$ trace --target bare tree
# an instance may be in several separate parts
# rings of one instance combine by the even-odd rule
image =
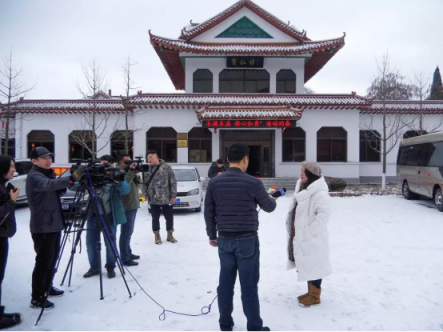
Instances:
[[[124,143],[126,153],[129,153],[129,137],[133,134],[134,130],[129,130],[129,117],[132,113],[132,108],[129,103],[129,99],[132,91],[134,91],[137,89],[131,75],[132,67],[138,64],[130,59],[130,55],[125,59],[125,63],[122,65],[123,77],[124,75],[125,94],[124,98],[125,118],[125,122]]]
[[[105,91],[107,86],[106,76],[97,62],[96,59],[92,59],[90,63],[82,66],[82,70],[84,78],[84,82],[83,86],[78,80],[77,85],[77,89],[82,95],[84,99],[91,100],[92,107],[84,116],[84,123],[81,124],[81,129],[76,131],[71,136],[74,140],[91,154],[93,159],[97,159],[97,153],[104,149],[108,145],[110,140],[108,139],[106,144],[98,149],[96,141],[105,135],[105,134],[111,114],[112,113],[100,112],[98,108],[98,104],[100,101],[99,93]]]
[[[389,100],[406,100],[412,98],[412,86],[403,82],[404,77],[396,70],[391,68],[389,54],[387,53],[383,56],[381,64],[377,59],[377,76],[368,90],[368,96],[379,100],[382,106],[380,112],[375,114],[371,114],[367,122],[362,126],[367,139],[369,143],[370,148],[381,154],[383,167],[382,172],[382,190],[385,190],[386,186],[387,156],[397,145],[402,136],[404,128],[410,125],[415,120],[409,121],[400,113],[393,113],[388,111],[386,102]],[[377,130],[377,122],[381,121],[381,134]]]
[[[10,137],[10,126],[12,118],[17,120],[17,115],[11,108],[12,104],[21,98],[25,97],[27,93],[33,89],[35,85],[27,89],[25,83],[20,81],[20,77],[23,73],[23,69],[18,63],[14,63],[12,51],[11,49],[9,55],[3,57],[3,69],[0,70],[0,96],[7,101],[3,105],[3,110],[0,117],[3,119],[5,126],[5,134],[4,139],[3,154],[8,154],[8,150]]]
[[[425,101],[430,92],[430,77],[426,75],[422,72],[414,72],[413,87],[413,92],[414,96],[419,102],[419,113],[417,114],[416,119],[409,128],[415,132],[419,135],[427,134],[435,132],[443,125],[443,118],[441,117],[440,121],[434,121],[431,123],[428,122],[426,126],[424,123],[424,118],[425,112],[423,105],[423,101]]]

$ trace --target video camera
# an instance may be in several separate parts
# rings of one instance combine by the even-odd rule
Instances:
[[[109,183],[121,182],[125,180],[125,174],[127,173],[119,168],[111,167],[113,166],[109,163],[100,164],[100,160],[88,160],[72,159],[76,164],[72,165],[70,170],[71,174],[83,164],[81,163],[86,163],[87,171],[83,177],[80,181],[80,184],[85,184],[89,185],[89,177],[90,177],[93,187],[101,187]]]
[[[270,194],[272,197],[277,198],[285,195],[287,190],[285,189],[287,188],[279,188],[281,189],[277,189]]]
[[[143,163],[144,161],[142,156],[141,155],[137,157],[135,157],[135,160],[125,160],[124,163],[128,166],[124,169],[127,171],[129,171],[129,165],[134,164],[136,164],[135,171],[138,172],[144,173],[149,171],[149,165]]]

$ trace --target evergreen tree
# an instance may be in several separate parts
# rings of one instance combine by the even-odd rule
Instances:
[[[433,80],[431,87],[431,90],[430,95],[428,99],[431,100],[443,100],[443,90],[441,74],[440,75],[439,67],[437,67],[434,73]]]

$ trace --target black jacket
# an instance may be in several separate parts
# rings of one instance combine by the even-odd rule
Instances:
[[[213,178],[217,176],[219,172],[223,172],[222,173],[226,171],[226,167],[224,165],[220,168],[218,167],[216,162],[213,162],[208,171],[208,177],[212,179]]]
[[[71,186],[69,177],[61,177],[57,179],[52,169],[48,170],[40,168],[34,165],[28,173],[26,183],[26,193],[29,205],[31,217],[30,224],[31,233],[49,233],[62,231],[65,226],[60,201],[60,196],[65,193],[67,187]]]
[[[10,195],[8,191],[5,186],[6,181],[0,181],[0,237],[8,238],[13,236],[16,232],[15,207],[15,202],[10,199]]]
[[[257,205],[266,212],[271,212],[275,210],[276,206],[276,201],[269,196],[260,180],[243,172],[237,168],[229,168],[226,172],[216,177],[209,182],[206,194],[204,215],[206,223],[207,235],[212,239],[217,239],[216,231],[233,233],[258,231],[258,218]]]

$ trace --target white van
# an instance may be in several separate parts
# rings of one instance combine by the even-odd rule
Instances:
[[[403,195],[407,200],[416,199],[422,196],[434,199],[436,205],[439,210],[443,212],[443,132],[440,132],[432,134],[424,135],[403,140],[399,150],[397,162],[397,184],[401,187]]]

